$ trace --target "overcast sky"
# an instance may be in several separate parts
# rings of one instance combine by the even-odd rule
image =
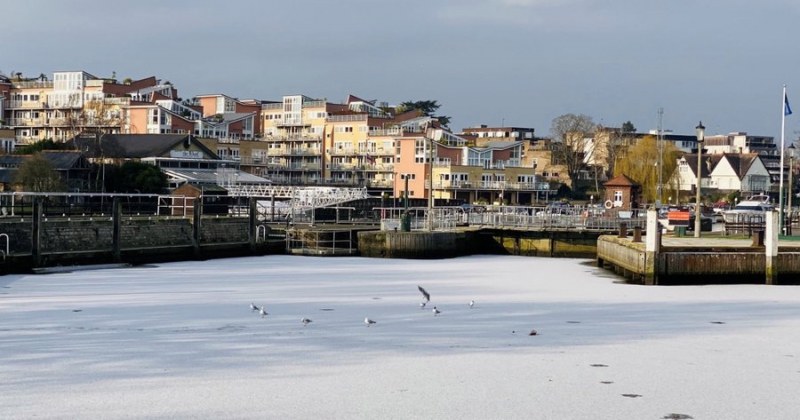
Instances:
[[[34,75],[64,70],[84,70],[99,77],[142,78],[152,75],[175,84],[182,98],[213,92],[240,98],[278,100],[284,95],[299,94],[341,103],[349,94],[396,104],[408,100],[435,99],[442,105],[439,114],[451,116],[453,131],[480,124],[533,127],[540,136],[549,135],[552,119],[566,113],[586,114],[605,126],[618,126],[629,119],[640,132],[658,127],[658,108],[663,108],[663,128],[690,135],[700,119],[710,135],[737,131],[781,137],[781,89],[784,83],[796,112],[785,121],[787,142],[800,134],[800,0],[407,0],[181,1],[139,0],[130,2],[80,1],[7,2],[3,6],[1,72]]]

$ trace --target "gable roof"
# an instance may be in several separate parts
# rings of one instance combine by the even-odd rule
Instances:
[[[70,150],[46,150],[40,152],[41,156],[50,162],[55,170],[60,171],[68,171],[74,169],[83,169],[79,163],[84,156],[80,151]],[[35,155],[0,155],[0,168],[16,169],[26,161]]]
[[[106,134],[101,136],[102,151],[93,137],[77,137],[70,141],[80,150],[85,150],[88,157],[125,158],[133,158],[162,157],[182,143],[184,148],[194,145],[213,159],[219,159],[216,154],[189,134]]]
[[[746,153],[742,154],[725,154],[725,156],[732,168],[739,178],[739,179],[743,179],[749,171],[753,165],[759,158],[758,154],[754,153]]]
[[[74,150],[65,151],[61,150],[56,151],[52,150],[44,150],[40,154],[51,163],[56,170],[65,170],[76,169],[80,167],[81,160],[83,159],[83,155],[80,151]]]
[[[604,186],[639,186],[639,184],[624,174],[621,174],[604,183]]]
[[[701,156],[701,176],[704,178],[708,178],[713,170],[720,161],[724,155],[709,155],[705,154]],[[697,178],[697,163],[698,155],[696,154],[684,154],[682,158],[687,162],[687,165],[695,178]]]

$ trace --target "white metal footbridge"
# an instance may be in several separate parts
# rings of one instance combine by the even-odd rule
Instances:
[[[315,208],[332,206],[370,197],[366,188],[313,187],[305,187],[278,185],[254,185],[232,184],[223,186],[228,190],[228,196],[266,198],[282,200],[288,200],[287,204],[292,207],[299,208]]]

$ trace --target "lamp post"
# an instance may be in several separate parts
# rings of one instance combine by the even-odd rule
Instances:
[[[788,218],[787,223],[788,223],[785,227],[785,234],[791,234],[791,226],[792,206],[793,186],[792,188],[793,180],[793,171],[794,167],[793,161],[795,154],[797,150],[793,144],[789,144],[791,145],[787,148],[789,157],[789,166],[787,200],[787,207],[786,218]]]
[[[434,150],[433,139],[426,135],[427,139],[428,153],[427,152],[429,171],[429,187],[428,191],[429,195],[428,204],[427,219],[428,231],[433,231],[433,208],[434,204],[433,183],[433,152]]]
[[[408,205],[409,185],[409,180],[414,175],[410,173],[401,174],[401,179],[404,180],[404,210],[401,216],[401,231],[406,232],[410,232],[410,216],[408,213],[409,209]]]
[[[694,237],[699,239],[701,230],[701,216],[702,214],[700,200],[701,200],[702,158],[702,146],[704,139],[704,132],[705,128],[700,121],[696,128],[697,148],[697,154],[698,158],[697,163],[697,178],[696,193],[695,216],[695,226]]]

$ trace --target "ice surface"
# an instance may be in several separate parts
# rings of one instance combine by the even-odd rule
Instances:
[[[382,259],[268,256],[41,275],[0,276],[0,418],[297,418],[656,419],[682,414],[698,419],[747,418],[796,419],[800,411],[800,287],[745,285],[647,287],[623,284],[620,279],[585,260],[490,256],[427,261]],[[432,295],[428,308],[420,309],[420,284]],[[267,317],[251,310],[250,303],[267,308]],[[437,317],[430,312],[434,304],[442,311]],[[377,321],[368,329],[364,317]],[[314,321],[306,326],[299,321],[305,317]]]

